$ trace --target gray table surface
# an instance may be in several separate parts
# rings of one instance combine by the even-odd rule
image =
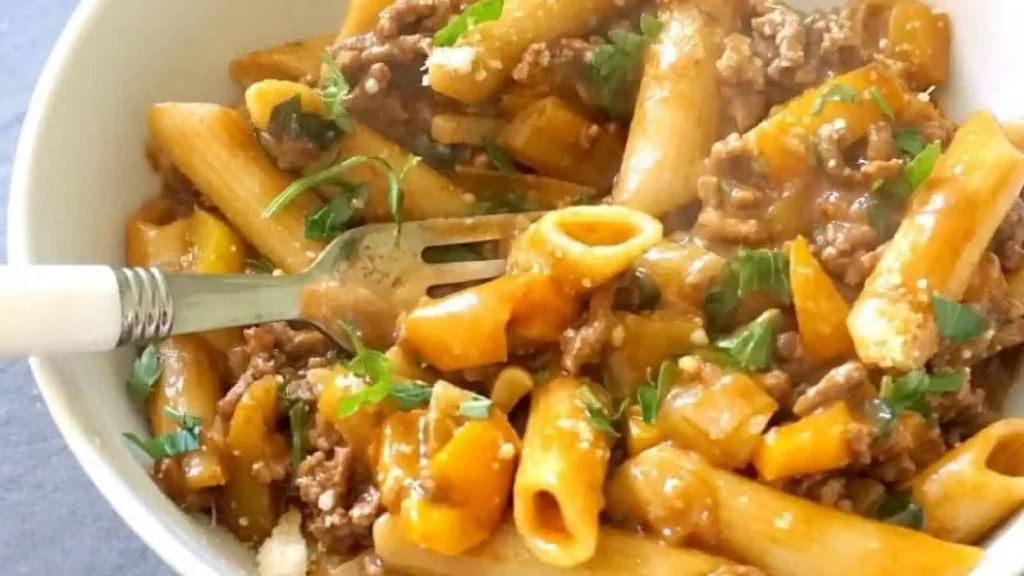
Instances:
[[[25,361],[0,361],[0,575],[29,575],[164,576],[172,572],[126,527],[87,478],[61,439],[38,393]],[[77,0],[0,0],[0,195],[0,262],[6,262],[6,212],[12,162],[21,125],[37,77],[51,48],[76,4]]]

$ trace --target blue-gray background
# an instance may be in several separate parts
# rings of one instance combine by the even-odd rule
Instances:
[[[0,361],[0,574],[42,576],[166,576],[172,572],[127,528],[90,483],[62,441],[34,385],[25,361]],[[78,0],[0,0],[0,262],[6,262],[6,212],[12,163],[20,128],[34,85],[49,52]]]

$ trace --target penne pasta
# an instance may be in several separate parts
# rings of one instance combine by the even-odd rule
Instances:
[[[918,474],[912,485],[912,495],[924,512],[926,532],[942,539],[955,542],[972,543],[979,541],[1024,505],[1024,419],[1007,419],[992,424],[967,441],[948,452],[939,460]]]
[[[862,28],[860,31],[872,48],[901,65],[900,72],[915,88],[922,89],[946,83],[950,67],[951,29],[948,14],[918,0],[863,0],[853,5],[852,21]]]
[[[599,514],[604,505],[602,490],[611,450],[609,438],[590,421],[582,395],[589,385],[585,381],[569,378],[557,378],[537,388],[533,395],[519,468],[515,478],[513,505],[515,524],[527,548],[543,562],[562,567],[578,566],[596,555],[599,530]]]
[[[620,11],[622,3],[617,0],[579,0],[572,2],[551,2],[547,0],[507,0],[499,20],[478,24],[462,36],[454,47],[436,47],[427,63],[430,85],[435,91],[467,104],[482,102],[495,94],[510,77],[515,66],[528,47],[535,43],[583,34],[601,20],[611,17]]]
[[[929,296],[933,294],[956,301],[960,300],[994,233],[1024,184],[1024,155],[1009,142],[993,116],[981,111],[973,116],[960,128],[946,153],[938,160],[930,177],[915,194],[896,235],[888,245],[852,309],[847,322],[858,356],[864,361],[878,366],[905,369],[920,367],[938,350],[939,336],[933,318]]]
[[[762,479],[773,481],[784,477],[824,472],[844,467],[851,462],[852,456],[848,438],[848,429],[854,422],[849,409],[844,401],[839,401],[820,411],[806,416],[795,422],[773,428],[762,437],[754,452],[753,461]]]
[[[411,153],[359,122],[354,122],[355,132],[342,138],[337,149],[339,157],[369,156],[383,158],[398,172],[404,171],[405,175],[400,185],[404,193],[402,212],[404,219],[408,221],[436,218],[464,216],[468,214],[474,197],[457,186],[447,177],[424,162],[416,161]],[[367,221],[374,222],[393,221],[388,195],[388,180],[378,165],[363,164],[346,171],[342,179],[355,183],[364,182],[371,188],[363,214]],[[415,163],[404,170],[409,162]]]
[[[227,218],[261,254],[287,273],[303,271],[321,251],[323,244],[304,238],[304,214],[319,207],[320,203],[311,195],[299,197],[272,217],[264,218],[262,214],[267,205],[290,183],[290,179],[265,156],[250,128],[236,110],[209,104],[168,103],[155,105],[149,109],[149,127],[159,147],[173,163]]]
[[[185,219],[178,219],[173,202],[164,197],[158,197],[151,200],[131,216],[126,226],[126,264],[135,267],[152,266],[171,271],[184,270],[189,264],[189,222]]]
[[[495,140],[506,123],[502,120],[490,117],[452,114],[438,114],[432,117],[431,128],[431,137],[436,141],[443,144],[463,144],[475,146],[481,146],[487,142]]]
[[[615,203],[659,216],[696,199],[696,185],[707,155],[717,135],[717,120],[719,116],[718,73],[715,65],[720,49],[716,31],[699,9],[692,5],[676,5],[662,11],[660,19],[663,27],[658,39],[648,48],[634,114],[621,167],[612,196]]]
[[[966,576],[982,558],[983,551],[979,548],[946,542],[912,530],[867,519],[787,494],[732,473],[715,468],[695,454],[663,445],[653,448],[626,462],[616,474],[637,477],[658,473],[673,478],[688,476],[699,478],[713,486],[717,524],[715,548],[738,560],[753,564],[773,576],[806,576],[810,574],[827,574],[831,576],[890,576],[894,574],[926,574],[930,576]]]
[[[621,162],[625,143],[621,133],[602,128],[578,113],[562,100],[554,96],[550,96],[529,106],[509,122],[499,133],[498,142],[515,160],[536,170],[541,174],[601,189],[607,188],[611,183]]]
[[[457,184],[472,194],[480,201],[489,201],[500,205],[507,202],[510,194],[522,193],[525,206],[531,209],[553,209],[579,203],[583,200],[589,200],[598,198],[597,189],[572,182],[533,174],[510,173],[469,166],[459,165],[455,167],[454,179]]]
[[[501,370],[492,385],[490,397],[495,406],[507,414],[514,408],[517,403],[531,393],[535,385],[533,376],[525,369],[515,366],[511,366]]]
[[[475,574],[491,576],[619,576],[626,574],[641,574],[645,576],[706,576],[721,568],[735,565],[731,561],[691,549],[667,548],[650,539],[605,527],[600,528],[598,552],[590,561],[575,567],[557,567],[538,560],[531,552],[512,525],[506,524],[499,528],[489,540],[457,557],[440,556],[416,546],[403,538],[393,517],[386,515],[378,519],[374,527],[375,550],[389,570],[393,569],[409,576],[463,576]]]
[[[210,356],[210,351],[201,337],[194,335],[173,337],[159,344],[157,348],[163,369],[160,377],[153,389],[148,403],[151,432],[155,437],[175,433],[180,425],[169,415],[168,411],[197,418],[201,421],[201,449],[177,456],[185,476],[185,487],[192,491],[224,485],[229,476],[224,456],[209,435],[215,423],[216,405],[222,394],[218,371]]]
[[[232,60],[229,66],[229,75],[243,89],[259,81],[271,79],[297,81],[310,77],[318,77],[322,63],[321,56],[334,41],[334,34],[329,34],[304,39],[254,51]]]

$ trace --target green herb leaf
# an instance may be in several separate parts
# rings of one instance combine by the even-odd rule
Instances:
[[[895,116],[891,107],[885,99],[880,89],[876,86],[869,86],[868,91],[869,95],[876,105],[883,116],[890,121],[895,121]]]
[[[396,234],[396,244],[400,238],[403,221],[402,214],[402,210],[404,202],[404,196],[401,184],[404,180],[408,172],[422,160],[419,156],[410,155],[398,176],[393,181],[389,176],[388,198],[390,210],[397,227]]]
[[[643,421],[648,424],[653,424],[657,416],[660,403],[678,374],[678,367],[676,363],[670,360],[664,360],[660,366],[657,381],[652,382],[649,374],[647,382],[641,385],[637,392],[637,398]]]
[[[166,458],[200,449],[200,439],[201,419],[165,407],[164,414],[178,424],[179,429],[171,433],[148,439],[143,439],[132,433],[123,433],[125,438],[155,460]]]
[[[429,403],[432,393],[432,388],[422,384],[406,382],[404,383],[396,383],[391,386],[388,392],[390,396],[396,403],[399,409],[403,411],[409,411]]]
[[[917,530],[922,530],[924,526],[924,511],[908,492],[900,492],[885,496],[879,504],[876,510],[876,517],[887,523],[898,525]]]
[[[301,463],[305,456],[305,444],[308,414],[308,407],[304,402],[298,401],[293,404],[288,412],[291,437],[291,459],[292,471],[296,470]]]
[[[320,241],[329,241],[338,235],[349,223],[355,214],[357,203],[368,195],[369,189],[368,184],[362,183],[355,186],[343,182],[338,186],[342,189],[326,204],[320,208],[308,214],[305,221],[305,238]]]
[[[454,18],[434,35],[433,43],[435,47],[453,46],[459,38],[474,27],[482,23],[497,20],[501,17],[504,5],[504,0],[481,0],[470,5],[460,14]]]
[[[579,389],[578,394],[591,423],[597,430],[615,437],[621,436],[614,425],[624,412],[628,405],[625,401],[620,407],[616,414],[610,415],[603,405],[596,397],[588,386],[584,386]]]
[[[499,172],[509,174],[518,174],[519,171],[514,162],[505,150],[500,147],[497,143],[490,139],[485,139],[483,142],[484,149],[488,157],[497,168]]]
[[[339,127],[333,120],[315,112],[309,112],[302,110],[301,97],[297,94],[292,97],[280,103],[273,108],[269,120],[266,131],[272,135],[285,140],[310,142],[322,150],[328,148],[337,141],[341,134]]]
[[[820,96],[815,102],[811,110],[811,114],[816,116],[821,114],[828,102],[842,102],[854,104],[859,103],[861,100],[855,90],[849,86],[841,83],[838,83],[833,85]]]
[[[951,342],[961,342],[970,340],[984,333],[987,328],[987,323],[978,313],[968,306],[957,302],[933,295],[931,299],[936,324],[941,337]]]
[[[350,87],[348,83],[333,57],[326,53],[322,53],[321,58],[326,71],[320,79],[319,93],[331,119],[342,133],[350,134],[354,132],[354,125],[344,103],[350,92]]]
[[[503,195],[497,194],[486,200],[479,200],[472,206],[471,213],[476,215],[517,213],[531,211],[537,208],[525,192],[518,188],[512,188]]]
[[[640,33],[617,29],[608,33],[608,43],[600,45],[594,50],[590,65],[590,81],[596,93],[595,98],[598,104],[615,117],[625,117],[630,113],[626,91],[637,83],[640,76],[645,48],[660,34],[662,26],[656,17],[644,13],[640,19]]]
[[[926,398],[931,394],[940,394],[947,393],[957,390],[966,382],[967,374],[963,371],[932,375],[922,370],[914,370],[896,378],[887,375],[882,378],[880,388],[879,397],[888,402],[888,407],[892,413],[891,419],[895,420],[901,412],[916,412],[929,421],[933,420],[934,416]]]
[[[466,419],[483,420],[489,418],[492,405],[492,401],[485,397],[475,394],[473,394],[471,399],[465,401],[460,404],[458,414]]]
[[[366,163],[376,163],[383,169],[388,180],[390,198],[390,189],[399,187],[399,179],[391,165],[385,158],[378,156],[357,155],[325,167],[319,171],[294,181],[272,200],[264,210],[261,216],[265,218],[270,218],[282,210],[296,198],[305,192],[323,184],[337,180],[341,174],[354,167]]]
[[[378,404],[388,396],[393,383],[392,366],[386,356],[381,352],[367,348],[352,328],[343,322],[339,322],[338,327],[347,337],[356,353],[347,366],[352,374],[361,378],[367,383],[367,387],[354,394],[343,399],[338,405],[337,414],[338,418],[346,418],[357,412],[362,406]]]
[[[925,149],[926,143],[924,138],[920,131],[913,128],[896,129],[893,136],[896,144],[903,154],[911,158],[917,156]]]
[[[703,305],[704,311],[713,323],[722,324],[731,316],[743,298],[752,293],[759,292],[771,293],[779,297],[784,304],[789,304],[791,300],[788,272],[789,263],[786,255],[776,250],[749,250],[741,247],[726,263],[716,280],[705,293]]]
[[[764,372],[771,366],[774,359],[775,339],[775,333],[781,319],[781,314],[779,310],[772,309],[764,312],[756,319],[746,326],[741,328],[730,336],[717,342],[715,347],[726,353],[736,361],[743,370],[751,372]]]
[[[873,398],[867,405],[867,412],[870,417],[876,432],[879,437],[886,438],[890,435],[895,425],[898,415],[889,401],[883,398]]]
[[[905,175],[911,191],[916,190],[931,174],[937,161],[942,153],[941,141],[933,141],[909,161],[905,169]]]
[[[163,370],[162,361],[156,347],[151,344],[146,346],[135,360],[133,364],[132,372],[127,382],[129,392],[137,401],[145,401],[149,396],[153,387],[161,375]]]

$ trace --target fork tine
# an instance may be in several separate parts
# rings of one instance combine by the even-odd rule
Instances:
[[[459,283],[490,279],[500,276],[506,272],[506,262],[502,260],[488,260],[484,261],[458,262],[428,265],[419,276],[418,280],[423,282],[428,286]]]
[[[416,229],[414,233],[424,246],[447,245],[491,241],[510,237],[541,216],[543,212],[492,215],[469,218],[459,218],[428,220],[408,224],[408,227]]]

